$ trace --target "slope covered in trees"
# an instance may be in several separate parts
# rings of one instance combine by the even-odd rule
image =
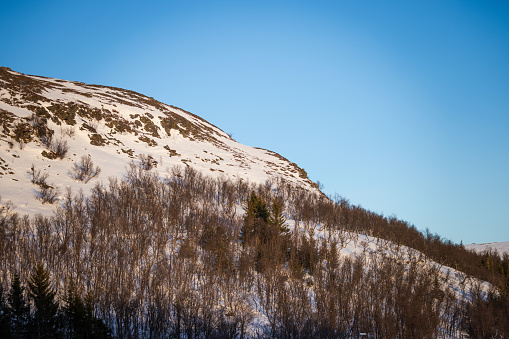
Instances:
[[[31,219],[3,207],[0,223],[0,285],[3,291],[2,304],[12,308],[14,298],[24,300],[29,310],[20,307],[19,323],[40,319],[40,326],[56,326],[40,314],[35,292],[37,283],[53,303],[45,314],[67,314],[64,336],[79,337],[84,325],[82,319],[95,319],[109,328],[115,337],[179,337],[200,338],[223,337],[320,337],[325,338],[352,337],[364,332],[378,338],[433,338],[439,336],[457,337],[464,332],[476,337],[508,337],[507,257],[501,258],[493,254],[478,255],[428,233],[423,234],[404,222],[384,217],[350,204],[343,198],[333,200],[283,183],[271,182],[258,186],[245,181],[206,177],[191,168],[174,168],[163,180],[154,173],[133,164],[122,179],[112,178],[107,186],[98,183],[87,198],[81,192],[70,192],[52,217],[37,216]],[[492,283],[494,287],[487,295],[480,283],[464,274],[464,281],[457,285],[439,264],[445,264]],[[356,246],[363,249],[356,255],[340,254],[348,242],[363,242]],[[360,234],[370,234],[378,244],[368,244]],[[23,330],[23,325],[16,325],[13,330]]]

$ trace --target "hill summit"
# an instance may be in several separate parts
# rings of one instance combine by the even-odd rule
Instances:
[[[89,190],[97,181],[105,181],[111,176],[121,176],[130,162],[140,162],[154,169],[162,175],[176,165],[189,166],[209,176],[216,177],[225,176],[233,180],[246,180],[256,183],[271,181],[280,181],[318,192],[317,185],[309,180],[304,170],[275,152],[240,144],[220,129],[196,115],[174,106],[164,104],[152,98],[129,90],[22,74],[2,66],[0,70],[0,179],[2,183],[1,197],[5,200],[12,200],[18,212],[31,214],[51,212],[50,206],[42,206],[43,199],[32,192],[35,173],[43,176],[45,184],[53,188],[53,194],[62,194],[66,188]],[[83,165],[80,160],[85,156],[89,157],[87,162],[98,165],[101,172],[89,180],[77,180],[73,168]],[[27,197],[38,198],[38,202]]]

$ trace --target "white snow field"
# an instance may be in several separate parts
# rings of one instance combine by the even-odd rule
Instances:
[[[496,250],[501,256],[505,253],[509,255],[509,242],[492,242],[494,243],[471,244],[465,245],[465,249],[473,250],[477,252],[490,251],[494,251]]]

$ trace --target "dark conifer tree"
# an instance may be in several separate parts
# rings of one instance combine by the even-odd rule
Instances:
[[[85,306],[81,298],[76,291],[73,283],[71,283],[64,298],[63,315],[65,323],[65,336],[72,338],[82,338],[84,330],[86,317],[86,311]]]
[[[96,317],[94,309],[94,299],[93,294],[89,291],[86,295],[84,301],[86,322],[89,324],[87,328],[88,332],[84,338],[92,338],[103,339],[111,338],[111,331],[108,327],[100,318]]]
[[[63,314],[66,326],[65,335],[70,338],[110,338],[110,332],[106,325],[99,319],[94,316],[93,298],[91,293],[88,293],[84,302],[76,290],[73,284],[71,282],[64,300]]]
[[[8,295],[7,315],[10,323],[11,333],[14,338],[24,338],[28,337],[28,325],[30,318],[30,307],[25,296],[25,288],[21,284],[20,278],[18,274],[15,274],[11,285],[11,289]]]
[[[289,231],[288,227],[284,224],[286,224],[286,219],[283,214],[283,204],[275,198],[272,205],[270,218],[269,220],[272,225],[276,227],[281,233],[285,233],[289,232]]]
[[[257,238],[262,243],[267,243],[283,233],[288,233],[289,229],[285,226],[286,220],[283,214],[283,205],[279,200],[275,199],[270,209],[265,201],[253,191],[250,195],[246,203],[244,221],[242,229],[242,242],[244,245],[252,241]]]
[[[52,286],[51,286],[49,274],[44,268],[42,264],[38,264],[33,271],[28,284],[29,294],[34,306],[34,312],[31,321],[31,333],[34,338],[54,338],[59,336],[60,329],[58,315],[59,306],[55,298],[56,293]]]
[[[0,284],[0,338],[11,338],[10,317],[8,312],[8,308],[5,297],[4,296],[4,291],[2,286]]]
[[[242,229],[242,244],[245,245],[255,240],[255,238],[262,238],[261,241],[267,240],[263,239],[266,235],[264,230],[269,222],[270,214],[269,210],[265,202],[253,191],[249,197],[245,208],[245,212],[244,223]]]

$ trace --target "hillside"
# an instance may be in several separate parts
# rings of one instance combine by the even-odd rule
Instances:
[[[37,190],[27,173],[32,166],[43,175],[47,175],[46,182],[54,188],[60,199],[68,186],[75,191],[82,189],[86,192],[98,182],[107,183],[110,176],[121,177],[131,162],[144,161],[163,177],[173,166],[189,166],[214,178],[225,176],[234,180],[240,178],[256,183],[263,183],[269,180],[278,180],[316,191],[317,185],[309,180],[305,171],[278,154],[270,151],[243,145],[235,141],[220,129],[191,113],[159,102],[152,98],[127,90],[21,74],[4,67],[0,71],[0,179],[2,186],[0,194],[4,202],[11,201],[18,212],[33,215],[37,213],[51,214],[52,206],[43,205],[34,189]],[[83,155],[90,155],[92,162],[100,166],[101,173],[87,183],[73,179],[73,165],[80,162]]]
[[[473,250],[477,252],[492,251],[496,251],[501,255],[505,254],[506,252],[509,256],[509,242],[492,242],[494,243],[471,244],[465,245],[465,249]]]
[[[33,279],[46,273],[62,318],[67,320],[52,329],[70,338],[80,323],[74,323],[71,302],[88,302],[88,319],[116,338],[174,337],[201,338],[286,337],[352,338],[364,332],[375,338],[458,338],[464,335],[502,337],[509,335],[507,316],[508,260],[492,254],[479,255],[428,232],[424,234],[406,222],[367,211],[341,197],[327,198],[297,165],[273,152],[239,144],[218,128],[191,113],[128,90],[26,75],[0,68],[0,196],[0,335],[18,282],[27,289],[23,297],[34,306]],[[33,329],[38,310],[31,309],[25,323],[13,328]]]

